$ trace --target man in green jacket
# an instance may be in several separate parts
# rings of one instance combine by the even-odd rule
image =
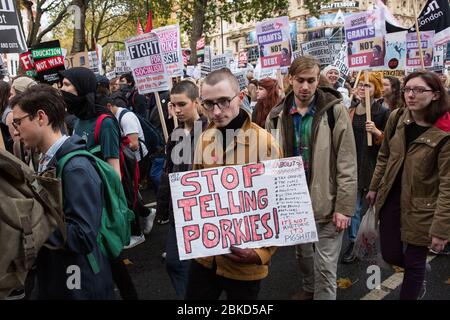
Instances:
[[[303,288],[297,298],[304,300],[312,299],[329,300],[336,300],[336,278],[337,264],[342,242],[343,232],[350,224],[355,207],[357,187],[357,174],[356,151],[351,121],[340,94],[335,89],[323,87],[318,88],[320,69],[318,60],[311,56],[303,56],[294,60],[289,70],[289,80],[293,89],[278,106],[271,111],[266,122],[266,129],[270,131],[275,129],[285,157],[301,156],[303,160],[316,223],[319,241],[314,244],[296,245],[296,251],[303,282]]]

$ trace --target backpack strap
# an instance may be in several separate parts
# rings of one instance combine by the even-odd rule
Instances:
[[[95,157],[89,152],[85,150],[75,150],[65,155],[60,159],[58,160],[57,167],[57,177],[61,177],[62,173],[63,170],[68,161],[69,161],[76,156],[84,156],[90,159],[96,160],[95,159]],[[89,263],[94,274],[96,274],[100,272],[99,266],[92,251],[90,253],[86,255],[86,257]]]
[[[330,108],[327,111],[328,124],[331,131],[332,132],[333,132],[335,125],[334,107],[334,106]]]
[[[130,111],[124,108],[123,109],[120,115],[119,116],[118,120],[119,124],[119,125],[122,129],[121,122],[121,121],[123,117],[126,113],[130,112]]]
[[[399,108],[395,115],[395,122],[394,120],[395,125],[394,125],[392,130],[389,135],[389,140],[393,139],[392,138],[395,134],[398,124],[400,118],[403,113],[404,109],[403,108]]]
[[[94,143],[97,145],[99,145],[100,136],[101,126],[102,123],[105,118],[111,117],[110,115],[106,114],[102,114],[97,118],[94,132]]]

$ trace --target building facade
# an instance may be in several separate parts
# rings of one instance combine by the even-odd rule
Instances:
[[[344,16],[355,12],[364,11],[373,6],[376,1],[372,0],[346,1],[329,1],[331,2],[320,6],[319,13],[319,19],[312,17],[308,10],[304,6],[304,0],[290,0],[288,12],[291,28],[291,37],[294,50],[298,50],[298,43],[316,38],[325,37],[336,43],[342,43],[344,36],[342,30]],[[212,34],[208,35],[212,49],[214,54],[220,54],[227,50],[231,50],[236,57],[242,50],[247,52],[249,62],[256,62],[258,55],[255,30],[256,20],[242,25],[233,20],[230,24],[219,17],[217,23],[218,26]],[[414,22],[414,12],[413,5],[416,5],[417,14],[419,14],[427,0],[386,0],[386,5],[394,16],[403,26],[408,27],[412,26]]]

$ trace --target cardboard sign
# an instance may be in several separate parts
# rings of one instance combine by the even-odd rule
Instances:
[[[35,66],[38,76],[38,81],[49,84],[57,83],[61,80],[60,78],[59,71],[65,70],[64,59],[60,45],[59,40],[52,40],[54,41],[44,42],[36,45],[31,48],[31,51]]]
[[[169,89],[169,78],[168,78],[159,42],[158,36],[154,33],[150,32],[130,38],[125,41],[127,53],[135,82],[139,93],[142,94],[167,90]]]
[[[28,50],[27,47],[25,37],[18,18],[16,4],[17,1],[11,0],[0,0],[0,53],[21,53]]]
[[[408,68],[421,67],[421,61],[419,49],[419,45],[417,39],[417,33],[406,33],[406,67]],[[433,40],[434,36],[434,31],[425,31],[420,33],[421,43],[421,48],[423,53],[424,65],[426,67],[433,67],[433,48],[434,44]]]
[[[28,51],[21,54],[20,53],[19,59],[22,66],[27,76],[34,78],[36,78],[37,77],[37,73],[35,67],[34,61],[31,52],[32,51]]]
[[[406,31],[401,31],[399,32],[387,33],[385,37],[386,50],[386,54],[385,63],[384,69],[391,70],[405,70],[407,52],[406,47]]]
[[[345,32],[347,49],[348,63],[348,67],[353,70],[358,70],[369,69],[375,67],[379,68],[385,65],[385,51],[384,36],[386,32],[385,29],[385,22],[382,16],[382,10],[375,10],[353,14],[345,17]]]
[[[127,55],[126,56],[126,51],[115,51],[115,73],[118,75],[124,74],[130,72],[131,72],[131,70]]]
[[[153,30],[158,36],[160,43],[161,49],[163,54],[163,58],[166,68],[169,77],[174,77],[183,76],[183,58],[181,49],[180,34],[179,25],[177,24],[155,29]]]
[[[66,69],[69,69],[75,67],[81,67],[90,68],[88,52],[82,52],[71,55],[67,55],[65,58],[65,65]]]
[[[201,65],[201,77],[204,77],[212,71],[211,68],[211,50],[210,46],[208,46],[204,47],[204,48],[202,60],[203,62]]]
[[[261,66],[263,68],[277,68],[290,66],[292,57],[292,53],[290,35],[289,21],[287,16],[262,21],[256,24],[256,32],[258,41]]]
[[[320,62],[321,67],[323,67],[329,65],[333,63],[330,52],[328,40],[326,39],[318,39],[320,40],[316,40],[307,42],[301,44],[301,47],[303,55],[311,55],[317,58]]]
[[[238,81],[239,85],[241,91],[245,89],[246,88],[248,84],[248,80],[247,75],[246,77],[247,72],[245,69],[244,71],[236,72],[234,74]]]
[[[88,52],[89,64],[90,68],[96,75],[100,74],[100,62],[98,58],[97,53],[96,51],[90,51]]]
[[[301,157],[295,157],[235,166],[229,166],[179,173],[173,173],[169,175],[174,212],[179,255],[181,260],[224,254],[230,252],[230,246],[245,248],[258,248],[270,246],[289,246],[318,240],[312,207]]]

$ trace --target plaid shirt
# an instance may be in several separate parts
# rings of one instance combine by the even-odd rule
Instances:
[[[294,98],[293,104],[290,109],[288,113],[292,116],[294,131],[294,156],[301,156],[304,164],[305,172],[308,182],[309,180],[310,168],[311,148],[311,144],[312,122],[315,111],[316,98],[315,96],[310,104],[309,103],[308,110],[303,117],[300,113],[299,114]]]

